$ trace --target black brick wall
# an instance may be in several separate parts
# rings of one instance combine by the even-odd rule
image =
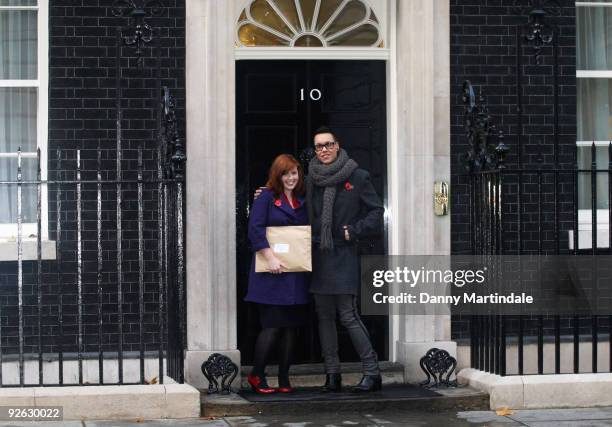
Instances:
[[[66,159],[74,159],[74,149],[88,150],[85,155],[89,159],[95,159],[93,152],[100,140],[109,160],[114,160],[116,119],[115,94],[117,27],[128,25],[129,19],[113,16],[111,12],[112,0],[51,0],[49,22],[50,33],[49,54],[49,149],[51,153],[60,148]],[[152,149],[153,132],[156,128],[154,109],[158,99],[153,92],[157,77],[154,48],[144,48],[145,63],[142,69],[137,69],[133,47],[122,47],[121,74],[124,141],[128,159],[135,159],[130,151],[143,141],[145,149]],[[161,17],[150,18],[148,22],[157,30],[158,38],[151,43],[159,42],[161,62],[161,84],[169,86],[177,101],[179,121],[182,125],[181,132],[184,136],[185,62],[185,11],[184,0],[164,0]],[[133,163],[128,161],[125,169],[134,169]],[[49,170],[55,170],[52,156]],[[108,169],[114,169],[114,165],[107,163]]]
[[[115,79],[116,27],[128,24],[128,19],[111,16],[111,0],[51,0],[49,23],[49,179],[74,179],[76,150],[81,149],[83,179],[95,178],[97,143],[102,147],[104,178],[115,179],[116,139]],[[463,130],[463,107],[461,103],[461,83],[467,79],[483,90],[492,116],[507,136],[505,141],[510,147],[509,164],[516,163],[515,39],[516,25],[526,23],[526,17],[512,14],[512,0],[451,0],[451,124],[452,186],[451,233],[453,253],[465,253],[470,249],[467,210],[467,184],[459,159],[467,148]],[[154,131],[156,127],[154,108],[158,98],[155,92],[156,73],[153,49],[144,48],[144,69],[137,69],[133,48],[123,48],[121,64],[121,102],[123,113],[124,178],[135,178],[137,147],[143,146],[146,177],[153,177],[155,170]],[[76,341],[76,227],[75,190],[66,187],[62,199],[62,289],[58,287],[56,262],[43,263],[43,323],[44,351],[56,351],[58,342],[58,294],[64,295],[64,350],[74,352]],[[545,167],[552,163],[552,78],[550,49],[544,49],[543,65],[536,66],[530,48],[524,48],[525,139],[523,163],[528,166],[537,163],[538,151],[542,152]],[[184,0],[164,0],[163,16],[149,20],[153,27],[159,29],[161,52],[161,83],[169,86],[176,97],[181,134],[185,136],[185,13]],[[553,18],[560,27],[560,152],[562,165],[568,165],[575,146],[576,123],[575,44],[575,9],[573,1],[563,0],[562,17]],[[134,194],[135,186],[125,190],[124,221],[124,350],[138,350],[137,295],[137,273],[138,269]],[[104,342],[106,351],[114,349],[118,340],[116,306],[116,261],[115,189],[109,186],[104,193]],[[95,274],[95,194],[90,187],[84,187],[85,266],[84,285],[86,350],[97,350]],[[145,257],[149,273],[145,277],[146,322],[149,326],[146,341],[154,348],[157,337],[155,333],[157,302],[155,264],[156,229],[155,192],[145,192]],[[16,263],[3,263],[0,267],[0,300],[3,353],[16,350]],[[36,350],[36,264],[26,261],[24,283],[26,323],[26,351]],[[50,237],[56,240],[55,188],[50,187]],[[465,319],[453,318],[453,338],[466,337],[467,325]],[[508,250],[516,249],[510,237]],[[58,149],[62,162],[55,160]]]
[[[49,0],[49,108],[48,179],[75,180],[77,150],[81,150],[82,179],[96,179],[97,147],[102,147],[102,179],[116,180],[116,65],[117,27],[129,25],[128,18],[112,16],[112,0]],[[176,100],[180,135],[185,136],[185,0],[163,0],[162,14],[147,21],[156,30],[155,40],[143,50],[144,65],[138,69],[134,47],[122,47],[120,60],[123,164],[123,179],[136,179],[138,147],[143,147],[144,179],[156,177],[156,145],[157,113],[160,96],[155,89],[157,81],[170,88]],[[42,333],[45,352],[57,351],[59,340],[59,294],[63,300],[64,351],[76,351],[77,334],[76,185],[63,185],[61,196],[61,274],[63,285],[58,284],[58,262],[48,261],[43,262],[43,306]],[[139,346],[138,291],[138,234],[136,184],[123,186],[123,253],[122,276],[124,351],[137,350]],[[103,189],[102,239],[104,264],[102,275],[103,301],[103,350],[116,350],[118,339],[117,316],[116,185],[105,185]],[[83,268],[83,313],[86,351],[97,351],[97,291],[96,186],[91,184],[82,186]],[[157,185],[149,185],[144,188],[144,203],[145,315],[147,349],[154,349],[158,341],[157,328]],[[1,344],[4,355],[17,350],[17,263],[1,263],[0,268],[0,304],[2,328]],[[38,350],[36,262],[24,262],[24,286],[25,342],[26,352]],[[57,241],[56,185],[49,186],[49,238]],[[161,63],[157,69],[157,56]]]
[[[476,89],[482,89],[488,107],[495,124],[504,131],[506,144],[510,149],[507,159],[507,167],[517,167],[517,106],[516,38],[517,26],[527,24],[528,16],[515,14],[512,0],[451,0],[451,37],[450,42],[451,64],[451,249],[453,254],[465,254],[470,252],[468,177],[461,163],[461,157],[468,149],[463,125],[464,109],[461,98],[461,91],[463,80],[470,80]],[[543,48],[541,65],[536,64],[533,47],[525,46],[521,52],[522,69],[523,123],[522,168],[531,170],[553,168],[553,105],[553,52],[551,47]],[[546,21],[559,27],[558,88],[559,134],[558,143],[559,167],[565,169],[572,168],[576,136],[576,89],[575,66],[576,47],[575,6],[573,1],[562,0],[561,15],[548,17]],[[538,246],[537,187],[537,174],[524,175],[522,200],[523,204],[523,252],[535,252]],[[505,178],[504,197],[504,253],[518,253],[517,232],[516,175],[509,175]],[[549,253],[554,250],[554,198],[553,173],[542,175],[543,231],[543,251]],[[573,196],[573,175],[560,173],[558,184],[560,237],[566,236],[566,230],[572,228]],[[455,316],[452,323],[453,338],[467,338],[467,321]],[[562,240],[563,244],[567,247],[567,240]]]

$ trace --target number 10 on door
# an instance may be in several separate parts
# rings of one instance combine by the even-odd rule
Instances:
[[[320,90],[318,89],[311,89],[308,93],[308,97],[313,101],[317,101],[321,99],[322,94]],[[300,100],[303,101],[305,100],[305,89],[301,87],[300,92]]]

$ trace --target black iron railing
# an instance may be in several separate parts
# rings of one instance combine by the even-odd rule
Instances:
[[[0,268],[4,280],[2,292],[5,297],[0,306],[0,373],[7,360],[16,359],[17,378],[7,381],[6,374],[11,369],[4,366],[5,378],[0,377],[0,385],[45,385],[147,383],[154,378],[163,383],[166,373],[182,383],[182,352],[184,345],[185,266],[184,261],[184,184],[182,178],[143,179],[142,149],[138,149],[137,179],[103,179],[99,168],[95,171],[96,179],[83,179],[81,150],[76,150],[76,180],[40,180],[40,155],[39,160],[39,179],[22,180],[21,152],[17,153],[17,180],[0,182],[0,189],[12,188],[16,193],[17,225],[15,262],[5,262]],[[34,187],[36,195],[36,237],[24,235],[23,194]],[[41,195],[48,192],[49,236],[55,244],[55,257],[43,256],[43,232]],[[128,381],[124,370],[125,358],[138,358],[138,376],[130,373]],[[66,379],[74,376],[65,372],[67,354],[76,361],[78,377],[74,383]],[[25,360],[37,360],[37,382],[28,384],[25,377],[34,378],[25,371],[34,367]],[[24,247],[35,244],[35,257],[24,258]],[[84,362],[88,365],[87,372],[97,371],[97,376],[84,378]],[[158,360],[156,369],[149,363],[145,372],[145,363],[154,357]],[[114,379],[108,380],[104,370],[112,370]],[[97,162],[99,167],[102,151],[98,149]],[[92,358],[97,359],[97,367],[90,364]],[[53,381],[50,371],[57,371]]]
[[[490,255],[528,254],[533,255],[593,255],[610,254],[612,211],[606,209],[607,225],[597,213],[598,200],[609,200],[612,177],[612,163],[605,169],[597,169],[594,161],[591,169],[564,169],[528,170],[506,168],[477,172],[470,175],[470,201],[471,249],[473,254]],[[581,372],[580,355],[581,343],[590,343],[591,365],[589,372],[601,370],[598,355],[599,344],[607,342],[612,354],[612,319],[608,316],[501,316],[493,314],[489,316],[473,316],[471,323],[472,367],[503,375],[509,372],[523,374],[527,372],[526,363],[526,345],[534,345],[536,350],[536,373],[541,374],[552,370],[545,368],[545,345],[551,343],[554,356],[554,373],[561,373],[562,351],[566,358],[569,350],[561,350],[571,345],[572,372]],[[589,192],[591,204],[587,222],[580,218],[577,199],[580,192]],[[603,174],[607,177],[608,194],[597,194],[596,177]],[[517,366],[506,367],[506,353],[510,344],[515,347]],[[578,186],[580,176],[590,177],[591,185]],[[612,359],[604,370],[612,371]],[[594,142],[590,151],[595,155]],[[612,144],[608,144],[608,150],[612,153]]]
[[[56,152],[56,171],[71,171],[73,179],[42,179],[40,150],[37,154],[36,179],[24,179],[22,151],[16,152],[17,166],[15,180],[0,181],[0,190],[14,196],[15,233],[12,239],[15,245],[14,262],[0,262],[0,277],[3,281],[0,309],[0,386],[116,384],[163,382],[166,375],[183,383],[183,353],[185,346],[185,298],[184,145],[178,135],[173,101],[167,88],[163,88],[159,111],[158,143],[152,149],[144,150],[141,145],[136,151],[136,172],[126,167],[121,139],[118,138],[114,170],[102,169],[104,153],[98,144],[95,159],[84,159],[82,154],[91,150],[76,150],[76,160],[64,159],[61,149]],[[143,154],[156,158],[156,170],[144,169]],[[43,255],[43,245],[47,246],[54,241],[54,256]],[[35,256],[24,257],[24,248],[35,244]],[[25,234],[25,225],[36,228],[34,234]],[[43,223],[43,215],[49,219]]]
[[[612,198],[612,160],[606,169],[597,168],[596,142],[590,145],[591,164],[589,169],[579,169],[577,152],[572,165],[559,165],[555,144],[554,164],[531,166],[508,167],[505,160],[507,150],[502,133],[496,131],[481,94],[477,99],[470,83],[465,81],[464,92],[466,134],[470,149],[464,157],[464,163],[469,173],[469,200],[470,250],[472,254],[486,255],[553,255],[610,254],[612,212],[609,208],[609,202]],[[582,343],[590,346],[591,360],[589,372],[602,371],[598,353],[601,343],[608,343],[612,355],[612,316],[504,316],[492,313],[487,316],[472,316],[470,324],[471,352],[471,367],[502,375],[533,373],[561,373],[562,357],[568,357],[571,346],[572,372],[581,372],[580,353]],[[554,356],[554,369],[546,368],[545,347],[550,342]],[[606,176],[607,192],[598,191],[597,177]],[[516,366],[507,366],[510,345],[516,356]],[[527,356],[526,346],[535,346],[535,361]],[[579,195],[590,202],[580,210]],[[604,370],[612,371],[612,356]],[[601,200],[608,203],[606,209],[598,208]],[[606,146],[611,160],[612,141]],[[606,212],[607,225],[598,211]],[[581,212],[588,213],[588,222],[582,217]],[[601,236],[607,226],[607,236]],[[527,369],[529,364],[536,369]]]

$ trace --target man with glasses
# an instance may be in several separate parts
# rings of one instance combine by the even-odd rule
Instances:
[[[307,181],[307,203],[313,238],[313,267],[310,291],[314,296],[321,345],[326,371],[326,380],[323,391],[336,392],[341,390],[341,379],[336,322],[337,317],[349,333],[352,342],[362,361],[363,378],[352,390],[358,392],[380,391],[382,383],[377,357],[368,333],[360,318],[356,305],[360,280],[358,247],[356,241],[375,236],[382,232],[384,207],[370,180],[369,173],[358,166],[341,147],[335,135],[328,127],[321,127],[314,133],[314,147],[316,156],[309,164]]]

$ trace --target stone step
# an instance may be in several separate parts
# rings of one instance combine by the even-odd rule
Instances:
[[[290,378],[292,386],[300,388],[318,387],[325,383],[325,379],[324,368],[323,364],[304,364],[292,366],[290,370]],[[402,365],[398,363],[384,361],[379,364],[384,385],[398,385],[404,383],[404,369]],[[343,363],[341,366],[343,385],[351,386],[357,384],[360,380],[362,376],[362,366],[360,362],[354,363]],[[278,383],[277,379],[278,369],[277,365],[271,365],[266,368],[268,384],[272,387],[277,387]],[[243,366],[241,370],[241,389],[249,389],[250,387],[247,381],[247,376],[251,371],[251,366]]]
[[[290,397],[280,396],[278,401],[250,401],[240,394],[223,395],[217,394],[209,395],[203,391],[201,395],[201,413],[203,417],[246,416],[260,414],[277,414],[298,415],[328,413],[373,413],[384,410],[422,411],[435,412],[452,410],[456,411],[489,410],[489,395],[469,387],[454,388],[435,390],[437,394],[423,396],[413,390],[413,393],[397,393],[392,389],[414,388],[418,386],[403,385],[383,387],[383,391],[374,393],[353,395],[344,392],[342,396],[332,396],[328,398],[324,396],[316,397],[317,389],[313,390],[303,389],[299,391],[304,397],[299,395]]]

